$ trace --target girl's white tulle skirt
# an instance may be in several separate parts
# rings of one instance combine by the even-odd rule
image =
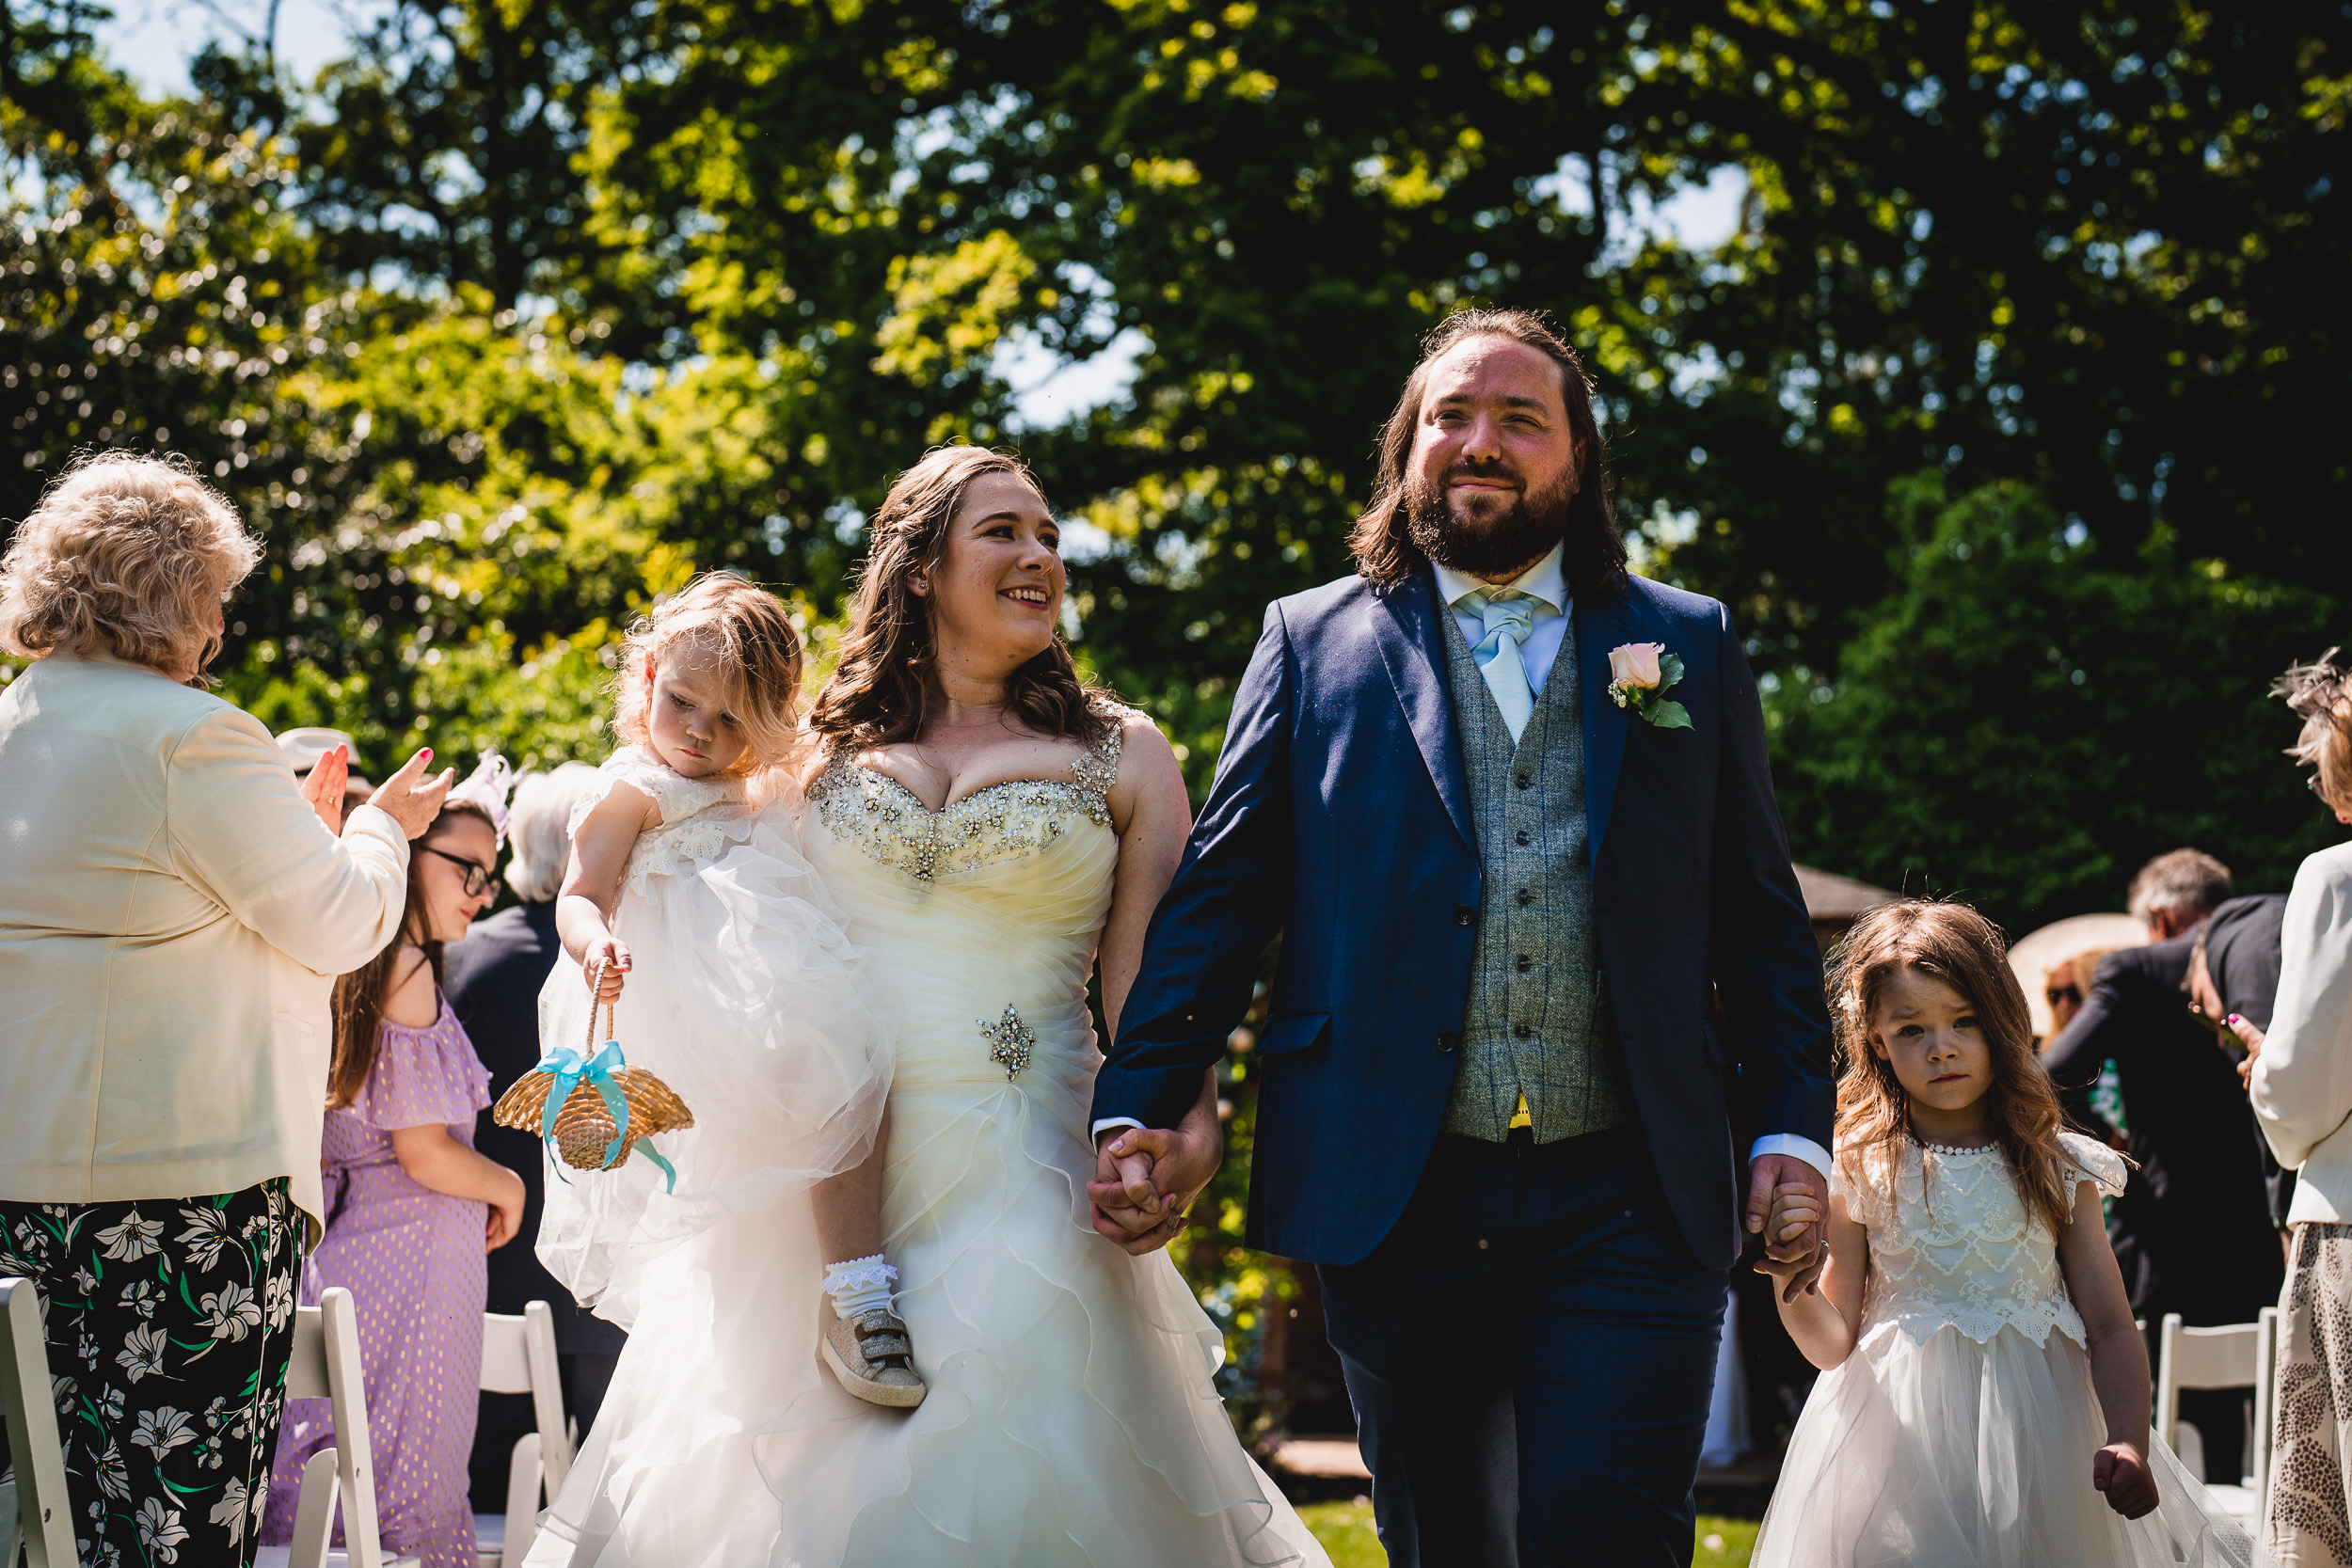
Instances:
[[[1897,1323],[1872,1328],[1846,1363],[1820,1377],[1794,1432],[1752,1561],[1757,1568],[2241,1568],[2257,1560],[2249,1539],[2151,1432],[2147,1450],[2161,1499],[2157,1511],[2138,1520],[2123,1520],[2091,1483],[2092,1457],[2106,1439],[2085,1351],[2060,1331],[2041,1345],[2011,1326],[1980,1344],[1948,1324],[1919,1344]]]

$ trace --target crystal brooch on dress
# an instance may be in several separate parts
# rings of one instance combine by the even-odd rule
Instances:
[[[1034,1033],[1023,1021],[1014,1006],[1009,1005],[998,1022],[993,1024],[983,1021],[978,1023],[979,1034],[991,1042],[990,1059],[1006,1069],[1009,1082],[1029,1065],[1037,1038]]]

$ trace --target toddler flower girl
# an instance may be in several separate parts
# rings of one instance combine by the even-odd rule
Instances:
[[[540,998],[543,1050],[596,1053],[590,975],[599,1001],[615,1001],[618,1037],[630,1066],[651,1069],[687,1103],[695,1126],[657,1139],[675,1174],[633,1154],[615,1169],[550,1182],[538,1251],[552,1272],[603,1317],[639,1329],[662,1302],[676,1309],[686,1279],[710,1289],[712,1254],[751,1245],[770,1257],[805,1253],[803,1300],[721,1303],[721,1310],[764,1315],[755,1346],[713,1343],[707,1320],[682,1334],[683,1347],[707,1358],[739,1353],[788,1359],[798,1344],[813,1379],[819,1353],[847,1391],[873,1403],[912,1407],[925,1397],[903,1323],[895,1316],[879,1217],[883,1105],[892,1069],[885,1033],[866,1003],[864,964],[797,839],[797,788],[783,767],[795,753],[802,661],[799,639],[777,600],[741,577],[710,572],[657,609],[628,638],[614,726],[623,742],[573,809],[573,859],[555,911],[564,952]],[[682,1340],[639,1334],[621,1362],[607,1414],[627,1410],[629,1386],[675,1386],[652,1364]]]
[[[1840,1058],[1836,1154],[1827,1227],[1830,1259],[1817,1291],[1788,1291],[1802,1263],[1766,1265],[1783,1283],[1782,1320],[1821,1375],[1798,1424],[1752,1560],[1761,1568],[2108,1568],[2112,1565],[2249,1564],[2252,1546],[2151,1431],[2148,1363],[2104,1228],[2098,1194],[2122,1192],[2127,1162],[2103,1145],[2061,1129],[2057,1098],[2032,1050],[2026,1008],[1994,927],[1963,904],[1910,900],[1867,913],[1850,934],[1831,989]],[[1786,1239],[1820,1216],[1801,1187],[1778,1195],[1769,1228]]]

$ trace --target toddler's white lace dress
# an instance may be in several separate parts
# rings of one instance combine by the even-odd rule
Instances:
[[[2026,1207],[2001,1149],[1925,1148],[1907,1141],[1884,1160],[1869,1191],[1858,1191],[1831,1172],[1831,1187],[1867,1231],[1871,1269],[1859,1342],[1844,1364],[1820,1377],[1794,1433],[1752,1562],[1760,1568],[2096,1568],[2245,1565],[2254,1561],[2252,1544],[2151,1431],[2147,1449],[2161,1500],[2157,1512],[2132,1522],[2114,1513],[2091,1482],[2092,1459],[2107,1430],[2090,1379],[2084,1323],[2067,1293],[2051,1228]],[[2071,1132],[2059,1134],[2077,1169],[2070,1176],[2112,1196],[2122,1191],[2128,1166],[2114,1151]]]
[[[576,805],[573,828],[619,782],[644,792],[661,812],[632,850],[612,925],[633,959],[617,1012],[617,1037],[630,1065],[653,1070],[686,1101],[696,1125],[653,1140],[677,1171],[675,1193],[640,1154],[604,1173],[549,1169],[537,1255],[583,1304],[632,1332],[608,1396],[528,1560],[596,1562],[596,1550],[571,1555],[619,1498],[673,1497],[697,1517],[693,1542],[629,1560],[644,1563],[768,1563],[764,1542],[738,1538],[730,1517],[767,1494],[752,1452],[755,1433],[830,1379],[816,1361],[822,1268],[807,1189],[818,1180],[856,1165],[871,1149],[893,1071],[889,1032],[870,1001],[869,962],[799,844],[798,796],[755,804],[738,779],[687,780],[634,746],[604,763],[602,785]],[[589,1048],[589,999],[582,970],[567,957],[557,962],[539,999],[543,1050]]]

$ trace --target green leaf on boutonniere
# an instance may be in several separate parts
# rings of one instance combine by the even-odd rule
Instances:
[[[1684,663],[1677,655],[1666,654],[1660,659],[1660,682],[1657,689],[1661,694],[1678,684],[1684,673]]]
[[[1656,727],[1666,728],[1694,728],[1687,709],[1677,702],[1661,700],[1649,706],[1643,716],[1646,721]]]

